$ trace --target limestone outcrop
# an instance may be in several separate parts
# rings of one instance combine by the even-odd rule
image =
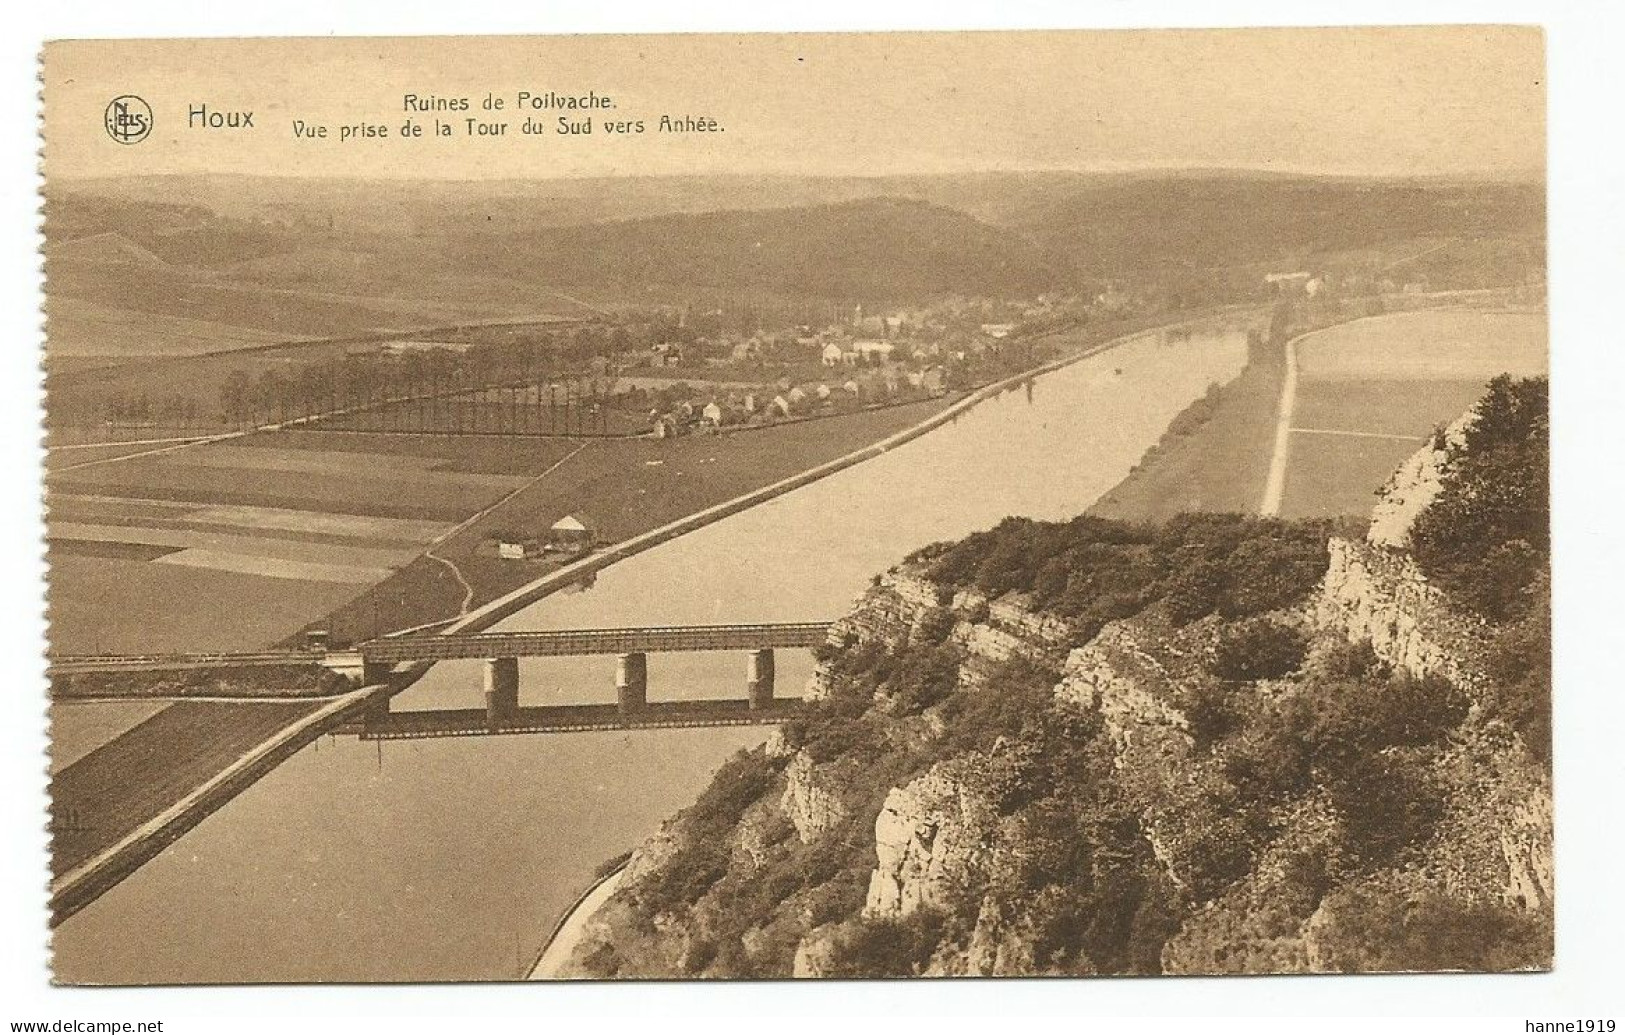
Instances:
[[[990,837],[997,824],[990,804],[968,789],[955,763],[947,763],[892,791],[887,796],[874,824],[876,861],[864,907],[866,917],[903,918],[924,907],[946,907],[954,888],[965,883],[970,875],[986,861]]]

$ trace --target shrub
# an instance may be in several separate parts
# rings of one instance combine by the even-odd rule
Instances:
[[[1549,559],[1548,416],[1547,384],[1544,378],[1515,380],[1503,375],[1492,380],[1463,436],[1463,442],[1449,447],[1439,494],[1412,524],[1411,546],[1419,566],[1467,607],[1496,623],[1525,614],[1531,601],[1528,591]]]
[[[919,616],[913,628],[911,643],[930,645],[940,644],[945,642],[956,624],[956,615],[946,607],[938,606],[929,609]]]
[[[1189,687],[1180,701],[1181,709],[1187,719],[1191,736],[1198,750],[1210,750],[1214,744],[1240,727],[1242,719],[1232,699],[1232,688],[1222,683],[1202,680]]]
[[[1333,778],[1330,788],[1332,799],[1343,818],[1346,833],[1345,854],[1355,868],[1367,871],[1399,864],[1430,837],[1443,811],[1441,792],[1422,765],[1399,753],[1385,753],[1355,757]]]
[[[1362,680],[1368,677],[1387,678],[1392,668],[1376,655],[1370,639],[1364,639],[1357,642],[1336,641],[1321,653],[1321,667],[1327,677],[1337,680]]]
[[[860,919],[837,941],[837,951],[832,954],[830,976],[871,978],[882,977],[908,977],[918,975],[936,949],[943,927],[943,918],[932,910],[920,910],[902,919]]]
[[[1434,892],[1416,898],[1362,888],[1335,891],[1326,900],[1325,913],[1329,920],[1318,937],[1329,967],[1342,972],[1403,972],[1453,970],[1492,972],[1544,967],[1551,963],[1551,928],[1534,917],[1500,904],[1462,902]]]
[[[1279,678],[1301,667],[1306,651],[1306,640],[1297,630],[1263,619],[1252,619],[1222,629],[1209,657],[1208,669],[1221,679],[1240,681]]]

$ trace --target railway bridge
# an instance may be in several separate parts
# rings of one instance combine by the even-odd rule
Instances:
[[[377,738],[458,735],[477,733],[728,724],[777,721],[788,716],[796,702],[775,699],[775,649],[808,648],[825,642],[831,626],[829,622],[805,622],[473,633],[384,637],[364,642],[352,650],[327,654],[327,665],[367,685],[387,683],[398,665],[476,658],[484,662],[484,709],[390,713],[388,697],[378,697],[359,725],[360,735]],[[745,698],[737,701],[699,701],[650,704],[647,698],[649,653],[738,650],[746,653]],[[527,708],[519,707],[519,658],[616,655],[616,704],[612,706],[575,706]]]

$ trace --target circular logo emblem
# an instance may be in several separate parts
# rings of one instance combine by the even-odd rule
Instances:
[[[135,144],[146,138],[151,132],[154,120],[152,109],[141,97],[133,95],[125,95],[114,98],[108,105],[104,115],[104,125],[109,136],[115,141],[122,144]]]

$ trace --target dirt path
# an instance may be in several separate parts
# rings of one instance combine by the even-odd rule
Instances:
[[[571,957],[584,936],[587,923],[618,889],[625,872],[624,868],[610,875],[589,891],[562,920],[526,978],[533,981],[559,979],[561,970]]]
[[[1259,510],[1260,515],[1268,517],[1278,516],[1284,492],[1296,400],[1298,375],[1298,337],[1287,341],[1285,348],[1285,371],[1277,413],[1276,432],[1270,466]]]

